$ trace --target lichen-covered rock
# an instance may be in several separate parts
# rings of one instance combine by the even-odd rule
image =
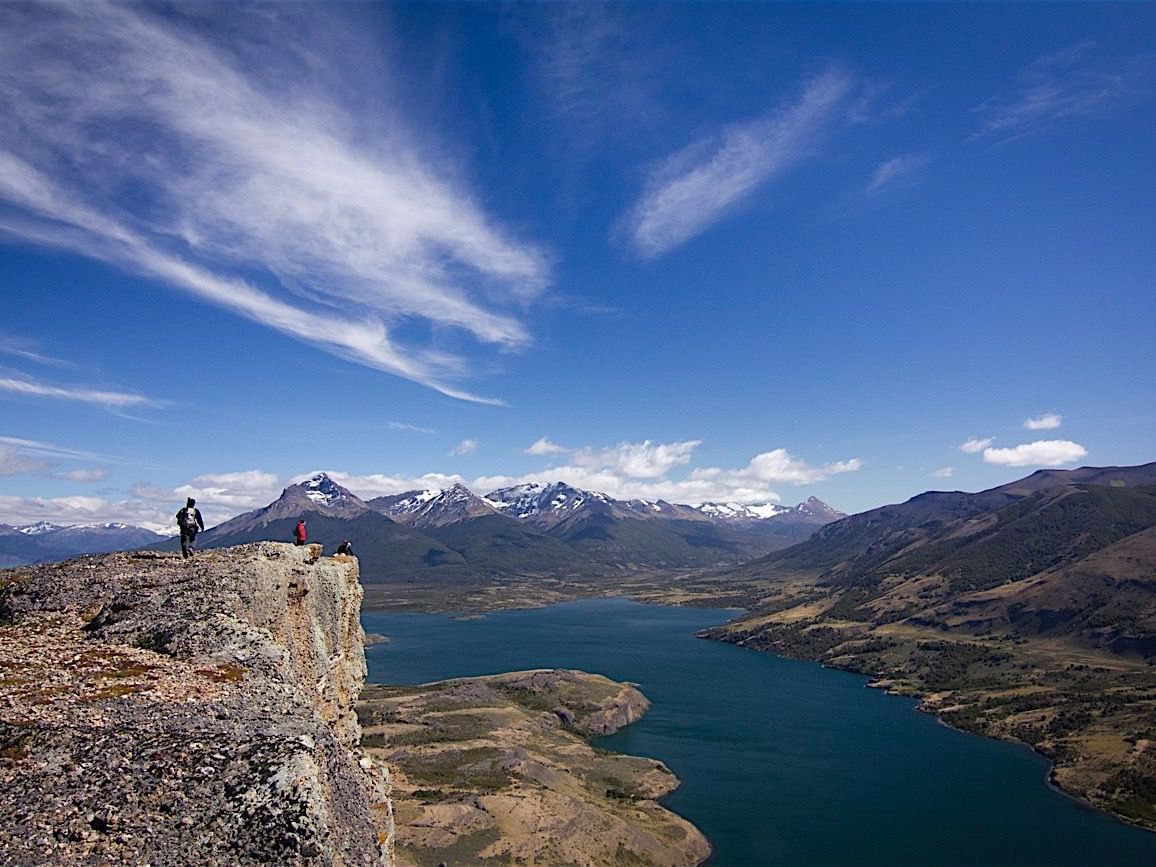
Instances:
[[[356,560],[320,557],[320,547],[259,543],[201,553],[190,562],[166,554],[114,554],[0,572],[0,864],[281,865],[377,865],[389,863],[392,841],[387,772],[357,748],[360,730],[353,708],[365,676]]]

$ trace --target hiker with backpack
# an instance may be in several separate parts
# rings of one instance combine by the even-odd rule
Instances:
[[[195,499],[188,497],[186,506],[176,513],[176,518],[180,531],[180,536],[182,556],[187,559],[193,557],[195,550],[194,544],[198,530],[204,530],[204,523],[200,511],[195,506]]]

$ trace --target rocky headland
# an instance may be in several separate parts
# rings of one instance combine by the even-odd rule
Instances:
[[[249,865],[384,865],[392,863],[392,816],[386,770],[358,748],[361,731],[353,708],[365,678],[357,560],[322,556],[320,547],[263,542],[200,553],[195,560],[154,552],[112,554],[0,572],[0,864]]]
[[[358,705],[367,750],[389,764],[393,772],[393,800],[397,816],[397,863],[411,865],[506,863],[592,865],[696,865],[708,857],[711,846],[693,825],[658,805],[657,799],[677,788],[678,779],[659,761],[601,751],[586,739],[610,733],[640,718],[650,703],[633,685],[614,682],[601,676],[568,670],[538,670],[412,686],[367,686]]]

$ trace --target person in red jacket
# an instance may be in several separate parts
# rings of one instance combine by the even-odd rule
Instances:
[[[295,544],[299,546],[304,545],[307,537],[305,519],[300,519],[294,531]]]

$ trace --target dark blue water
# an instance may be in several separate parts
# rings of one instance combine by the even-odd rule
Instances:
[[[370,681],[404,684],[533,668],[577,668],[637,683],[654,704],[643,720],[598,743],[609,749],[662,759],[684,784],[663,803],[699,826],[715,848],[712,864],[739,867],[781,865],[1156,865],[1156,835],[1126,826],[1048,788],[1046,762],[1026,748],[959,733],[916,711],[914,702],[864,687],[865,678],[694,637],[695,630],[727,620],[730,612],[648,606],[617,598],[561,604],[538,610],[493,613],[472,621],[434,615],[366,613],[365,629],[387,635],[391,641],[367,648]]]

